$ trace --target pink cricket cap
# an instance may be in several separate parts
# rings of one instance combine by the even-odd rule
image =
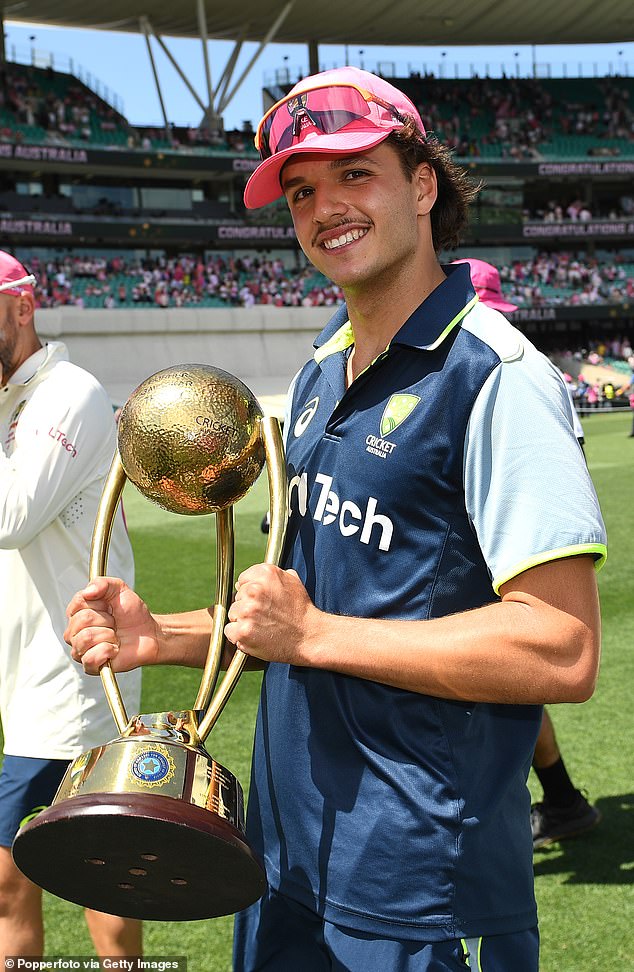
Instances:
[[[502,312],[512,312],[518,309],[517,306],[505,300],[502,294],[500,276],[498,270],[491,264],[482,260],[473,258],[466,258],[452,261],[453,265],[467,263],[470,267],[470,274],[473,285],[481,301],[486,305]]]
[[[27,272],[23,265],[12,255],[4,251],[0,250],[0,293],[7,293],[16,296],[21,296],[26,293],[33,296],[33,285],[36,281],[34,275]]]
[[[387,138],[391,132],[402,128],[403,122],[394,117],[386,118],[386,109],[374,102],[368,102],[368,114],[349,123],[333,134],[326,134],[312,124],[303,125],[293,145],[274,154],[262,162],[250,177],[245,188],[244,201],[247,208],[254,209],[269,204],[283,195],[280,183],[281,168],[289,158],[298,153],[348,154],[371,149]],[[377,96],[394,107],[400,114],[410,116],[424,138],[425,130],[420,115],[412,101],[398,89],[380,77],[354,67],[344,67],[330,70],[304,78],[294,86],[287,97],[318,88],[322,89],[332,85],[355,85]]]

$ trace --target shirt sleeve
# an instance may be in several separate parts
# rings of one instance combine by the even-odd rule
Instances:
[[[63,386],[56,379],[45,379],[35,391],[20,416],[14,448],[10,456],[0,454],[0,548],[13,549],[25,547],[68,506],[97,475],[106,475],[109,458],[114,453],[116,433],[112,411],[100,388],[88,381],[73,388]]]
[[[594,555],[598,569],[607,556],[606,534],[595,490],[573,427],[572,405],[565,385],[554,366],[539,352],[529,346],[519,359],[500,363],[486,381],[476,401],[468,424],[465,443],[464,474],[466,506],[496,591],[507,581],[530,567],[558,559],[585,553]]]

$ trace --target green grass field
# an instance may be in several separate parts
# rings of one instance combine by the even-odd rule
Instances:
[[[632,966],[631,930],[634,923],[634,788],[632,781],[632,721],[629,708],[629,696],[634,675],[634,655],[629,644],[634,628],[634,526],[631,501],[634,441],[627,438],[631,423],[629,412],[586,419],[586,452],[607,524],[611,557],[599,576],[604,622],[603,664],[598,689],[592,700],[582,706],[559,706],[551,709],[563,753],[576,785],[586,789],[605,817],[600,827],[586,837],[535,853],[535,869],[542,938],[542,972],[615,972]],[[181,517],[160,511],[128,487],[124,500],[137,560],[137,589],[158,612],[192,609],[207,603],[211,596],[215,560],[213,517]],[[231,972],[231,918],[191,923],[146,923],[145,948],[147,955],[186,955],[190,972]],[[246,788],[260,676],[249,673],[243,677],[206,745],[213,755],[236,774]],[[47,955],[90,955],[93,950],[78,908],[46,894]],[[200,677],[194,671],[158,668],[145,671],[142,711],[189,707],[193,702]],[[261,559],[265,543],[258,524],[267,505],[266,483],[262,479],[237,507],[236,570]],[[537,798],[540,791],[531,775],[531,787]]]

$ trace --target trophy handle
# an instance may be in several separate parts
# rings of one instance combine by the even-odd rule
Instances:
[[[114,455],[104,486],[96,517],[92,538],[89,560],[89,577],[90,581],[106,573],[108,552],[116,510],[127,478],[117,449]],[[124,703],[109,660],[100,668],[100,676],[109,706],[119,733],[123,733],[128,721]]]
[[[264,562],[279,565],[283,551],[288,509],[288,490],[284,449],[278,418],[264,416],[261,420],[261,433],[265,450],[269,487],[270,526],[265,555]],[[237,683],[249,656],[237,648],[217,691],[199,726],[198,733],[203,743],[216,722]]]
[[[234,565],[234,536],[233,505],[216,513],[217,552],[216,557],[216,593],[213,611],[213,625],[205,667],[194,708],[204,711],[214,690],[220,667],[225,639],[224,629],[232,596]],[[287,496],[288,492],[284,450],[279,422],[276,418],[264,417],[260,420],[260,431],[264,445],[269,483],[270,515],[270,527],[265,556],[265,563],[279,564],[284,544],[288,503]],[[89,580],[106,574],[108,553],[115,514],[127,477],[117,448],[104,486],[93,531],[89,561]],[[235,687],[249,656],[237,649],[217,692],[199,725],[199,737],[202,743],[213,727]],[[123,733],[129,721],[121,694],[110,662],[106,662],[99,672],[109,706],[119,733]]]
[[[234,572],[234,528],[233,505],[216,512],[216,592],[212,616],[212,631],[205,665],[197,697],[193,709],[201,712],[206,709],[215,687],[220,669],[225,640],[224,629],[232,596]]]

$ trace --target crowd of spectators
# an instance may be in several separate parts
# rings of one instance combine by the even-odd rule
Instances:
[[[630,102],[631,84],[617,77],[592,80],[594,100],[575,97],[577,81],[560,79],[554,82],[510,77],[449,80],[413,75],[399,82],[418,105],[426,126],[461,157],[478,157],[486,153],[517,160],[540,160],[544,145],[557,137],[590,136],[596,141],[582,151],[592,154],[618,154],[621,149],[610,140],[619,139],[634,143],[634,106]],[[225,131],[219,118],[199,127],[134,128],[115,110],[73,77],[44,69],[6,63],[0,74],[0,107],[6,108],[20,125],[41,127],[52,140],[67,139],[89,141],[99,134],[101,143],[110,132],[114,146],[136,148],[168,147],[178,151],[218,149],[246,152],[254,151],[252,122],[246,120],[239,130]],[[21,133],[6,125],[0,132],[0,138],[14,138]]]
[[[338,287],[319,275],[310,267],[289,267],[280,258],[219,255],[203,257],[190,254],[155,259],[127,260],[123,257],[78,256],[69,254],[45,261],[34,258],[26,263],[37,277],[36,298],[40,307],[76,306],[105,308],[136,307],[172,308],[205,306],[248,307],[265,304],[281,307],[319,306],[332,307],[341,303],[344,297]],[[537,306],[553,301],[541,294],[540,283],[574,289],[566,303],[591,303],[625,294],[634,298],[634,278],[624,279],[623,270],[618,264],[576,259],[570,254],[544,254],[529,261],[516,261],[500,268],[505,296],[519,305]],[[630,337],[622,335],[610,339],[591,341],[586,348],[569,351],[554,351],[553,356],[562,367],[577,409],[582,413],[629,404],[634,410],[634,351]],[[610,366],[622,375],[617,379],[585,379],[581,364]]]
[[[40,128],[53,138],[90,141],[94,136],[95,127],[103,133],[113,133],[127,124],[124,118],[113,108],[83,85],[68,75],[68,81],[60,82],[61,77],[51,69],[35,69],[5,62],[0,69],[0,108],[6,109],[20,125]],[[21,132],[10,125],[0,129],[0,139],[20,140]]]
[[[624,373],[634,372],[634,355],[633,338],[625,334],[608,337],[598,337],[589,339],[584,346],[573,349],[557,349],[552,353],[558,360],[564,373],[571,371],[578,371],[578,364],[585,363],[592,366],[608,365],[616,368]]]
[[[501,156],[528,160],[540,158],[537,145],[549,138],[552,118],[551,99],[537,81],[508,79],[504,82],[487,79],[444,82],[428,76],[424,81],[418,105],[427,131],[432,132],[461,157],[478,157],[482,146],[499,146]],[[479,131],[484,123],[488,129],[484,134]],[[434,98],[428,97],[432,89]]]
[[[136,306],[175,307],[206,305],[247,307],[263,304],[291,307],[306,306],[333,306],[343,301],[340,289],[309,267],[287,265],[279,258],[215,254],[204,257],[189,254],[179,256],[138,259],[72,256],[67,255],[48,261],[31,260],[30,265],[38,279],[38,301],[43,308],[66,305],[114,308]],[[515,260],[499,267],[505,298],[522,307],[541,307],[562,304],[573,306],[622,302],[634,300],[634,263],[627,264],[620,255],[601,260],[571,253],[543,253],[528,260]]]
[[[582,372],[576,381],[571,380],[570,385],[573,402],[576,409],[586,415],[600,409],[609,409],[619,407],[634,407],[631,400],[634,396],[630,382],[626,379],[603,380],[597,379],[593,381],[586,380]]]
[[[590,415],[593,411],[624,407],[634,409],[634,385],[631,378],[618,378],[603,380],[596,379],[592,381],[586,379],[581,372],[576,381],[571,381],[571,390],[574,406],[581,414]],[[632,366],[634,369],[634,359],[632,359]]]
[[[580,352],[582,358],[592,365],[599,365],[605,363],[611,363],[615,361],[626,361],[629,367],[634,371],[634,352],[631,339],[623,334],[608,338],[597,338],[588,342],[588,347]]]
[[[110,258],[67,256],[47,261],[32,260],[29,265],[38,279],[36,295],[40,307],[73,306],[100,306],[110,309],[121,307],[184,307],[205,304],[245,307],[265,304],[282,307],[315,306],[334,306],[342,301],[341,290],[324,278],[317,277],[312,267],[289,269],[280,259],[223,256],[203,257],[186,254],[175,257],[126,261],[123,257]]]
[[[71,76],[57,73],[51,68],[44,69],[5,62],[0,68],[0,106],[18,125],[6,124],[0,126],[0,141],[21,141],[25,134],[19,126],[43,129],[47,139],[55,142],[72,141],[90,142],[101,136],[100,142],[107,141],[109,135],[120,147],[149,150],[158,145],[176,150],[215,148],[242,152],[253,150],[253,129],[250,121],[245,121],[240,130],[224,131],[221,120],[198,127],[169,125],[167,129],[131,126],[124,117],[87,87]]]
[[[517,260],[499,267],[506,299],[521,306],[539,307],[562,304],[573,306],[612,303],[617,304],[634,298],[634,264],[627,263],[623,254],[617,252],[611,260],[601,260],[585,255],[579,256],[570,252],[540,252],[531,260]]]
[[[254,132],[250,121],[245,121],[241,129],[225,130],[220,120],[216,124],[204,125],[198,127],[169,125],[168,129],[160,128],[132,128],[128,126],[127,144],[128,148],[140,148],[147,151],[156,146],[165,145],[175,151],[194,151],[207,148],[237,152],[255,152],[254,139]]]
[[[500,157],[528,161],[541,159],[543,145],[561,137],[586,135],[596,139],[596,144],[585,151],[591,155],[619,154],[620,149],[605,140],[622,139],[634,143],[634,106],[630,101],[630,88],[618,78],[596,79],[596,102],[588,103],[571,99],[567,91],[574,91],[575,83],[557,82],[556,86],[537,79],[523,79],[506,77],[445,81],[428,75],[419,81],[409,78],[408,92],[417,103],[427,129],[433,132],[460,157],[479,157],[485,147],[495,148]]]
[[[543,205],[536,205],[525,210],[523,215],[526,220],[540,220],[547,223],[562,222],[585,222],[595,219],[634,219],[634,196],[623,193],[620,197],[611,199],[605,204],[600,203],[596,204],[590,203],[574,195],[567,202],[560,199],[550,199]]]
[[[578,135],[587,135],[598,138],[622,138],[631,139],[634,135],[633,125],[634,121],[633,106],[630,102],[630,91],[616,78],[607,78],[596,82],[600,98],[598,103],[582,105],[568,101],[563,103],[558,122],[558,126],[563,134]]]
[[[618,335],[608,338],[597,338],[588,341],[587,346],[571,350],[557,350],[551,353],[561,370],[576,408],[583,414],[588,415],[595,411],[623,407],[634,409],[634,353],[632,338],[626,335]]]

